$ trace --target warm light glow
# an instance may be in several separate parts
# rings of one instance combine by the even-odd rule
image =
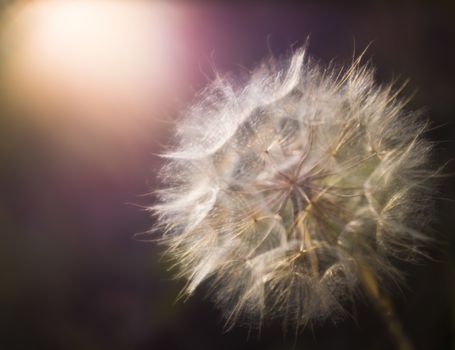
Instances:
[[[7,71],[11,89],[16,97],[41,108],[45,105],[46,109],[67,108],[83,117],[118,114],[131,115],[153,107],[175,91],[179,76],[178,47],[174,28],[175,12],[163,3],[147,1],[91,0],[48,0],[30,2],[13,7],[9,15],[10,20],[5,36],[6,43],[11,50]]]

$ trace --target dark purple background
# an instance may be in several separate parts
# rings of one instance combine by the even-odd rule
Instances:
[[[103,145],[99,133],[85,132],[83,141],[97,153],[117,161],[112,164],[99,164],[60,144],[59,138],[36,126],[25,124],[3,101],[0,107],[0,223],[0,348],[9,349],[281,349],[391,349],[390,339],[379,318],[368,304],[359,301],[356,322],[351,319],[306,330],[297,339],[291,334],[284,336],[279,324],[265,328],[259,340],[240,327],[224,335],[221,315],[200,293],[187,302],[174,302],[183,281],[174,281],[159,253],[163,248],[134,240],[132,236],[153,226],[153,220],[138,206],[151,204],[154,198],[141,196],[153,189],[159,161],[153,154],[161,149],[144,131],[133,143],[108,139]],[[365,57],[377,67],[377,80],[382,83],[397,78],[411,78],[406,92],[415,94],[409,108],[423,108],[436,126],[443,126],[427,134],[430,139],[438,142],[435,163],[439,164],[454,157],[455,79],[455,6],[449,2],[411,2],[370,5],[320,5],[317,1],[301,5],[290,2],[176,2],[189,14],[181,25],[188,38],[182,45],[184,64],[191,68],[188,87],[178,107],[190,102],[196,91],[204,86],[213,74],[213,65],[221,72],[244,72],[270,53],[279,56],[304,43],[310,34],[309,53],[323,64],[332,61],[348,65],[354,52],[358,53],[371,43]],[[409,283],[394,298],[401,319],[418,349],[453,349],[455,322],[455,251],[454,244],[455,214],[453,201],[438,201],[437,221],[432,228],[443,240],[442,248],[434,253],[435,259],[419,266],[407,267]],[[454,198],[453,178],[447,177],[441,188],[441,197]],[[448,164],[447,172],[454,172],[454,165]]]

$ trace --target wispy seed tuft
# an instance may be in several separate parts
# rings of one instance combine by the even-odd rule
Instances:
[[[416,113],[405,111],[404,104],[391,86],[375,85],[372,69],[356,60],[348,69],[324,68],[309,59],[302,48],[288,60],[265,64],[253,72],[245,85],[239,89],[220,76],[204,91],[176,128],[174,146],[164,156],[167,160],[161,172],[162,188],[159,192],[159,203],[151,208],[158,219],[157,230],[163,232],[162,240],[168,247],[167,254],[175,262],[179,276],[188,280],[183,294],[189,297],[202,283],[225,313],[228,327],[240,321],[260,325],[264,319],[281,318],[286,325],[299,328],[310,322],[332,318],[343,313],[346,303],[351,302],[359,284],[375,289],[383,281],[397,280],[401,275],[392,262],[396,259],[413,260],[429,238],[420,230],[426,220],[431,194],[429,162],[430,144],[421,137],[427,128]]]

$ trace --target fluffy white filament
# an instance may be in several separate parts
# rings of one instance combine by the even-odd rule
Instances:
[[[163,189],[159,191],[160,202],[152,208],[158,219],[158,229],[164,231],[163,240],[168,245],[168,254],[179,268],[179,275],[188,281],[184,293],[189,296],[204,282],[218,305],[224,308],[229,326],[240,320],[259,324],[263,319],[282,318],[286,324],[298,327],[339,314],[345,302],[350,300],[365,271],[379,282],[400,276],[390,260],[397,258],[410,260],[426,238],[419,232],[428,204],[428,158],[431,145],[420,137],[426,126],[416,120],[416,114],[403,111],[404,102],[397,99],[390,86],[382,87],[375,85],[371,69],[356,62],[349,68],[340,72],[333,68],[324,69],[307,58],[304,50],[297,50],[289,61],[274,62],[257,69],[244,87],[236,88],[220,77],[201,94],[199,101],[191,107],[177,127],[174,148],[166,154],[167,162],[161,173]]]

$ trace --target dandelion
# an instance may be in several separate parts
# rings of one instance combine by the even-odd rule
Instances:
[[[260,325],[263,320],[281,318],[287,326],[300,328],[311,322],[337,318],[352,301],[359,286],[379,299],[380,289],[390,281],[398,281],[401,275],[394,263],[395,259],[413,260],[428,238],[419,231],[427,218],[430,192],[428,162],[431,146],[421,137],[427,125],[419,122],[416,113],[404,111],[405,102],[399,99],[391,86],[375,85],[372,69],[356,60],[350,68],[341,70],[331,66],[324,68],[307,57],[304,49],[299,49],[286,61],[273,61],[263,65],[253,72],[244,86],[238,88],[220,76],[201,95],[176,128],[174,147],[164,155],[166,162],[161,173],[163,189],[159,190],[159,203],[153,207],[167,252],[178,268],[178,275],[188,281],[182,295],[189,296],[202,284],[225,313],[228,327],[241,321]]]

